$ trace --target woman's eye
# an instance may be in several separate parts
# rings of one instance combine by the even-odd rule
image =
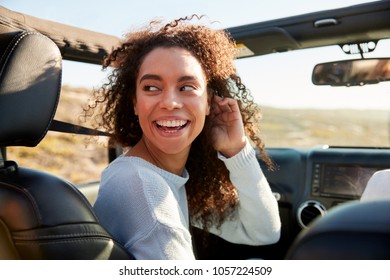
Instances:
[[[181,91],[190,91],[195,90],[195,87],[191,85],[186,85],[181,87]]]
[[[150,91],[148,92],[158,91],[159,89],[155,86],[151,86],[147,85],[143,87],[144,91]]]

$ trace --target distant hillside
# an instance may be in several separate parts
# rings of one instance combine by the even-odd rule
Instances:
[[[267,146],[298,147],[311,147],[325,144],[338,145],[345,145],[349,143],[362,146],[389,146],[389,116],[387,111],[321,110],[295,110],[279,109],[264,107],[263,112],[263,120],[262,125],[263,137]],[[24,148],[14,147],[7,150],[8,159],[16,160],[22,166],[53,172],[76,183],[99,180],[101,171],[107,164],[106,138],[102,137],[98,143],[84,136],[49,132],[41,144],[34,148]],[[55,118],[77,124],[82,113],[82,105],[87,103],[92,91],[82,88],[75,88],[63,86],[60,104]]]
[[[388,111],[372,110],[357,110],[345,109],[325,110],[303,109],[297,110],[281,109],[265,107],[263,109],[263,128],[265,141],[268,146],[285,146],[308,147],[323,145],[343,146],[347,145],[352,146],[390,146],[390,137],[389,132],[390,127],[389,120],[390,116]]]

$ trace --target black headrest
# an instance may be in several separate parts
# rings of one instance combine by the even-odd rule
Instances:
[[[46,134],[49,126],[55,114],[59,99],[61,84],[62,59],[60,51],[54,42],[40,33],[34,32],[19,31],[10,33],[0,34],[0,147],[13,146],[36,146]]]
[[[310,225],[309,228],[301,232],[287,254],[287,259],[338,259],[336,260],[345,259],[349,260],[358,259],[368,260],[371,259],[390,259],[390,200],[380,200],[363,202],[355,201],[342,204],[331,209],[326,216],[319,218]]]

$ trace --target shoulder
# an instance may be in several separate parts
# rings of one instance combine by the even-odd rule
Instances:
[[[157,207],[162,201],[174,199],[185,190],[184,186],[186,179],[167,172],[147,162],[140,158],[134,157],[127,157],[121,156],[114,161],[104,170],[102,175],[99,194],[103,197],[109,197],[116,200],[121,200],[125,199],[138,204],[141,197],[144,202],[152,207]]]
[[[138,158],[128,157],[120,157],[111,163],[103,172],[98,197],[94,207],[97,214],[105,226],[120,240],[124,243],[132,244],[137,240],[151,233],[158,224],[164,224],[167,226],[177,226],[183,218],[179,212],[180,210],[181,201],[185,201],[185,188],[180,188],[179,192],[173,192],[171,184],[168,177],[150,164]]]
[[[149,233],[156,225],[155,205],[158,198],[163,196],[164,190],[168,188],[166,182],[136,159],[129,157],[120,157],[115,160],[104,170],[102,174],[98,196],[94,206],[94,210],[102,224],[122,243],[133,242],[144,235]],[[151,194],[155,194],[154,198]]]
[[[143,172],[151,172],[151,170],[149,165],[150,164],[145,161],[139,158],[135,157],[120,156],[110,163],[103,171],[102,176],[106,177],[111,174],[115,174],[117,176],[121,175],[119,174],[124,174],[128,176],[131,175],[136,175]]]
[[[104,187],[107,185],[114,186],[122,186],[127,188],[138,187],[142,185],[148,185],[150,184],[155,185],[156,181],[160,184],[165,181],[163,177],[158,173],[154,170],[152,165],[145,161],[139,158],[135,157],[131,157],[121,156],[113,161],[107,168],[103,170],[101,180],[101,186]]]

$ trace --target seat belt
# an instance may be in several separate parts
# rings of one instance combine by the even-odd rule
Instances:
[[[85,127],[65,122],[56,120],[53,120],[50,125],[49,128],[50,131],[54,131],[59,132],[77,134],[85,135],[100,136],[112,136],[109,133],[90,128]]]

